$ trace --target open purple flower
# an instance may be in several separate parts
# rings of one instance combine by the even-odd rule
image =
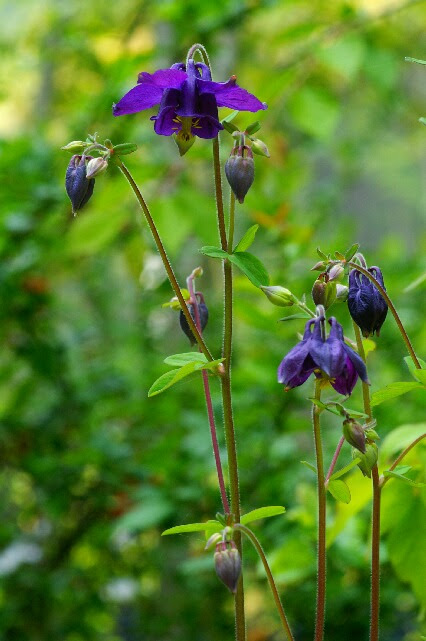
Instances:
[[[387,304],[374,284],[365,276],[354,268],[349,275],[348,308],[351,316],[354,321],[360,328],[364,337],[368,336],[375,333],[379,336],[381,327],[385,321],[388,309]],[[368,269],[368,270],[385,290],[383,278],[381,270],[375,266]]]
[[[328,338],[324,338],[321,325],[325,322],[323,318],[310,319],[306,324],[303,338],[283,359],[278,369],[278,382],[284,384],[287,390],[302,385],[313,372],[318,377],[323,377],[328,379],[335,390],[344,395],[350,395],[359,376],[364,382],[368,382],[366,367],[360,356],[345,343],[342,328],[335,318],[331,317],[329,321],[331,327]]]
[[[227,107],[238,110],[255,112],[262,109],[266,109],[267,105],[236,84],[236,77],[232,76],[226,83],[212,82],[209,66],[190,59],[187,64],[177,62],[169,69],[161,69],[152,74],[141,72],[138,77],[138,84],[125,95],[113,108],[114,116],[131,114],[160,105],[158,114],[151,118],[155,122],[154,129],[157,134],[169,136],[175,134],[184,142],[188,143],[194,136],[207,139],[214,138],[223,127],[218,118],[218,107]]]

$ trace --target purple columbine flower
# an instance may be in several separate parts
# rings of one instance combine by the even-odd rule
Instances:
[[[364,337],[368,336],[375,333],[379,336],[381,327],[385,321],[388,309],[387,303],[383,298],[374,284],[365,276],[354,268],[349,275],[348,308],[351,316],[354,321],[360,328]],[[383,278],[381,271],[378,267],[374,266],[367,270],[374,276],[381,286],[385,289]]]
[[[196,136],[207,139],[214,138],[223,127],[218,118],[218,107],[228,107],[235,110],[256,112],[262,109],[266,109],[267,105],[236,84],[236,77],[232,76],[226,83],[212,82],[210,68],[206,65],[189,59],[187,65],[183,63],[176,63],[169,69],[161,69],[152,74],[141,72],[138,77],[138,84],[125,95],[113,108],[114,116],[131,114],[159,105],[159,113],[151,118],[154,122],[154,129],[157,134],[169,136],[175,134],[186,143]]]
[[[303,339],[284,357],[278,369],[278,382],[284,384],[287,390],[302,385],[313,372],[318,377],[323,377],[328,379],[335,390],[344,395],[350,395],[359,376],[363,381],[368,383],[366,368],[362,358],[344,342],[343,329],[333,316],[329,320],[331,327],[329,335],[325,340],[322,332],[323,318],[310,319],[306,324]]]

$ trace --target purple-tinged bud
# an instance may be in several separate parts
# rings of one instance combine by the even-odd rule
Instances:
[[[321,305],[326,309],[330,307],[336,299],[336,283],[332,281],[325,282],[320,278],[315,281],[311,293],[313,301],[316,306]]]
[[[260,288],[267,297],[271,303],[277,306],[284,307],[288,307],[293,305],[298,302],[297,298],[287,289],[283,287],[279,286],[261,286]]]
[[[185,316],[182,310],[180,310],[179,320],[180,322],[180,326],[182,330],[188,338],[192,346],[196,343],[195,338],[193,334]],[[201,330],[202,331],[204,330],[207,324],[209,315],[208,313],[208,309],[204,302],[200,302],[198,305],[198,309],[200,318]],[[188,305],[191,316],[195,324],[195,316],[194,305],[191,303]]]
[[[378,458],[378,446],[374,443],[366,443],[366,449],[364,454],[355,449],[352,450],[352,458],[354,459],[359,458],[360,460],[358,466],[364,476],[371,478],[371,471],[374,466],[377,462]]]
[[[365,454],[366,450],[366,438],[364,430],[362,426],[357,422],[350,418],[343,422],[343,434],[347,442],[355,448],[361,453]]]
[[[232,593],[236,593],[238,583],[241,572],[241,559],[237,548],[233,541],[217,543],[216,550],[214,555],[215,569],[218,577],[228,588]]]
[[[330,281],[341,280],[344,276],[344,267],[339,263],[340,264],[333,265],[329,271],[328,272],[328,280]]]
[[[327,266],[327,262],[325,261],[319,261],[309,270],[312,271],[324,271],[324,270]]]
[[[86,172],[86,160],[91,160],[92,156],[74,155],[71,158],[66,172],[65,183],[66,190],[72,204],[72,211],[74,215],[86,204],[92,195],[95,181],[94,179],[87,179]]]
[[[93,179],[106,170],[108,166],[108,162],[103,158],[101,157],[91,158],[87,164],[86,171],[86,179]]]
[[[348,309],[353,320],[360,328],[364,337],[367,337],[375,333],[379,336],[381,328],[385,320],[388,308],[387,304],[373,283],[365,276],[354,268],[349,275]],[[385,289],[384,283],[381,271],[378,267],[372,267],[367,270],[374,276],[381,286]]]
[[[244,199],[254,180],[254,162],[251,149],[247,146],[241,146],[233,149],[225,165],[225,173],[229,184],[239,203],[243,203]]]

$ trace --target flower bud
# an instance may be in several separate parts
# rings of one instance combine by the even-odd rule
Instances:
[[[309,270],[312,271],[321,271],[321,272],[326,268],[327,264],[327,262],[325,261],[319,261]]]
[[[74,215],[86,204],[92,195],[95,181],[94,179],[87,179],[86,172],[86,160],[91,160],[92,156],[74,155],[71,158],[66,172],[65,183],[66,190],[72,204],[72,211]]]
[[[387,304],[374,284],[364,275],[354,268],[349,275],[348,309],[353,320],[360,328],[364,337],[367,337],[375,333],[379,336],[381,328],[385,320],[388,308]],[[374,276],[381,286],[385,289],[384,283],[381,271],[378,267],[372,267],[367,270]]]
[[[378,434],[374,428],[370,427],[366,427],[364,431],[367,440],[370,441],[380,440],[380,438]]]
[[[86,179],[93,179],[108,168],[108,162],[103,158],[101,157],[91,158],[87,164],[86,171]]]
[[[225,172],[228,182],[238,201],[243,204],[244,199],[254,180],[254,163],[251,150],[246,146],[241,146],[233,149],[225,165]]]
[[[218,577],[228,588],[232,593],[236,593],[238,582],[241,572],[241,558],[234,542],[232,541],[218,543],[216,546],[216,550],[214,555],[215,569]]]
[[[336,284],[336,302],[346,302],[348,297],[348,287],[344,285],[338,284]]]
[[[362,426],[357,422],[350,418],[343,422],[343,434],[347,442],[362,453],[365,454],[366,450],[366,438],[364,430]]]
[[[325,282],[320,278],[314,282],[311,294],[313,301],[316,305],[323,305],[325,309],[328,309],[333,303],[336,299],[336,283],[333,281]]]
[[[66,145],[61,147],[61,150],[70,151],[68,152],[75,153],[82,153],[86,147],[88,147],[90,143],[83,141],[72,141]]]
[[[292,306],[296,301],[297,303],[297,298],[287,289],[283,287],[279,286],[261,286],[260,288],[270,301],[274,305],[282,307],[287,307]]]
[[[270,158],[270,154],[267,146],[262,140],[254,138],[251,138],[251,148],[253,152],[253,153],[266,157]]]
[[[179,320],[181,329],[185,334],[188,338],[192,346],[197,342],[196,341],[186,318],[182,310],[180,310]],[[201,331],[205,330],[208,320],[208,309],[204,302],[200,302],[202,303],[198,303],[198,308],[200,320],[201,327]],[[191,316],[195,324],[195,316],[194,305],[189,302],[188,306]]]
[[[330,270],[328,272],[328,277],[329,281],[337,280],[341,280],[344,276],[344,268],[340,263],[332,266]]]
[[[378,449],[376,443],[366,443],[366,448],[365,453],[361,453],[356,449],[352,449],[352,457],[353,459],[357,458],[361,459],[358,466],[364,476],[371,478],[371,471],[374,466],[377,462],[378,458]]]

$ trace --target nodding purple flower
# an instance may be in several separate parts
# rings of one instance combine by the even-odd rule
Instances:
[[[364,337],[368,336],[375,333],[379,336],[381,328],[386,318],[388,308],[387,304],[374,284],[364,275],[354,268],[349,275],[348,308],[351,316],[354,321],[360,328]],[[381,286],[385,289],[383,278],[381,271],[378,267],[374,266],[367,270],[374,276]]]
[[[80,155],[76,154],[71,157],[66,171],[65,184],[66,190],[72,205],[72,211],[74,215],[88,202],[93,193],[95,180],[87,178],[87,162],[94,158],[91,156]]]
[[[284,384],[287,390],[302,385],[313,372],[318,377],[327,379],[335,390],[343,395],[350,395],[359,376],[364,382],[368,383],[366,368],[362,358],[344,342],[343,329],[333,316],[328,321],[331,326],[328,338],[324,338],[323,331],[324,318],[318,318],[310,320],[306,323],[303,339],[284,357],[278,369],[278,382]]]
[[[187,143],[194,136],[206,139],[215,138],[223,128],[218,118],[218,107],[228,107],[235,110],[255,112],[262,109],[266,109],[267,105],[236,84],[236,77],[232,76],[226,83],[212,82],[209,66],[189,58],[187,65],[180,63],[173,64],[170,69],[161,69],[152,74],[141,72],[138,77],[138,84],[125,95],[113,108],[114,116],[131,114],[160,105],[158,114],[151,118],[154,122],[154,129],[157,134],[168,136],[176,134],[178,138]]]
[[[189,339],[191,345],[195,345],[196,341],[195,337],[182,310],[180,310],[179,318],[180,326],[182,330]],[[198,310],[200,319],[201,333],[207,325],[209,316],[208,309],[204,301],[200,301],[202,302],[198,302]],[[194,308],[194,303],[188,303],[190,314],[196,324],[196,320]]]

